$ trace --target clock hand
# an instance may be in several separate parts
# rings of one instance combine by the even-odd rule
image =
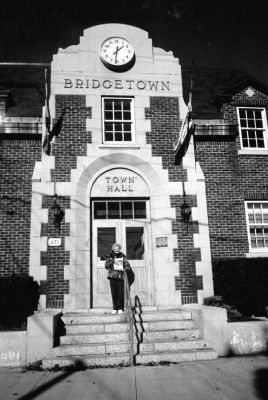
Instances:
[[[117,45],[115,52],[113,53],[114,55],[118,53],[124,46],[125,45],[121,46],[119,49]]]
[[[113,55],[115,55],[115,64],[117,61],[117,57],[119,49],[117,45],[115,52],[113,52]]]

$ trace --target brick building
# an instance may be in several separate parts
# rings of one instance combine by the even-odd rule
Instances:
[[[224,257],[268,256],[268,185],[267,90],[240,72],[209,68],[196,70],[193,91],[193,119],[195,128],[186,154],[183,158],[173,152],[173,147],[186,114],[191,71],[181,66],[172,53],[153,46],[146,32],[137,28],[118,24],[106,24],[86,29],[78,44],[58,51],[50,65],[0,65],[0,161],[1,213],[0,242],[1,275],[13,273],[28,273],[41,284],[40,308],[63,308],[67,310],[81,310],[110,307],[111,299],[103,261],[113,242],[121,242],[136,275],[132,293],[138,295],[142,304],[164,306],[203,302],[203,298],[213,294],[212,261]],[[45,68],[50,82],[49,107],[54,124],[65,110],[60,134],[53,140],[51,154],[47,155],[41,150],[45,136]],[[54,193],[65,215],[59,227],[53,223]],[[182,218],[181,207],[185,201],[191,206],[191,216],[188,227]]]

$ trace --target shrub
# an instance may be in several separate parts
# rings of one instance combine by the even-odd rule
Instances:
[[[243,321],[253,320],[251,318],[241,314],[238,310],[231,306],[224,303],[223,300],[222,296],[212,296],[210,297],[204,298],[204,305],[225,308],[227,313],[227,318],[228,322]]]
[[[34,281],[32,277],[21,275],[16,275],[14,274],[8,277],[0,277],[0,330],[8,330],[25,329],[28,316],[32,315],[37,308],[40,294],[39,292],[40,288],[37,282]]]
[[[222,296],[223,302],[237,309],[242,314],[248,316],[261,316],[266,315],[265,308],[268,304],[268,258],[241,258],[239,259],[225,259],[219,260],[213,263],[213,270],[214,290],[216,296]]]

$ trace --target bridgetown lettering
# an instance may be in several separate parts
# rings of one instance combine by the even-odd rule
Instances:
[[[114,80],[84,79],[74,79],[64,78],[64,89],[71,89],[73,88],[78,89],[97,89],[101,88],[108,89],[125,89],[129,90],[136,89],[140,90],[163,91],[170,91],[170,81],[133,80],[122,80],[118,79]]]
[[[105,177],[106,183],[107,192],[132,192],[134,191],[133,186],[135,183],[136,177],[134,176],[130,177],[124,176],[118,176],[111,177],[107,176]]]

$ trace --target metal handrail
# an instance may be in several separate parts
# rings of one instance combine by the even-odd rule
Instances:
[[[131,298],[130,293],[130,288],[126,271],[124,271],[124,311],[128,321],[129,325],[129,329],[130,349],[130,365],[133,366],[134,364],[134,349],[133,320],[133,310]]]

